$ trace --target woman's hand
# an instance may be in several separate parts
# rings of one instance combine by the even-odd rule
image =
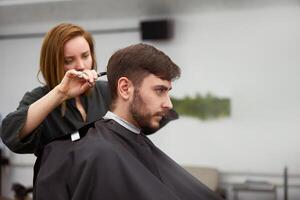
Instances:
[[[33,103],[29,107],[26,121],[22,129],[19,133],[19,138],[22,139],[31,133],[47,116],[54,109],[59,105],[66,100],[70,98],[76,97],[83,93],[88,89],[94,86],[97,78],[97,74],[95,70],[91,70],[77,71],[72,69],[66,72],[60,84],[59,84],[53,89],[44,96]]]
[[[73,69],[66,72],[60,84],[56,86],[56,89],[63,95],[65,100],[67,99],[76,97],[80,95],[95,85],[95,81],[96,81],[98,77],[96,72],[95,70],[91,70],[77,71]]]

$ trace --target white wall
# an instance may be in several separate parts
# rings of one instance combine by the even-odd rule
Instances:
[[[290,172],[299,173],[300,169],[300,159],[295,159],[300,152],[298,146],[300,126],[298,122],[300,115],[300,107],[298,103],[300,99],[300,81],[298,77],[300,70],[298,66],[300,62],[299,51],[299,37],[300,29],[298,23],[299,17],[299,8],[286,8],[275,7],[252,10],[213,12],[195,16],[183,16],[177,19],[176,40],[168,45],[156,44],[166,50],[183,69],[182,78],[175,84],[174,95],[179,96],[200,92],[211,92],[218,95],[230,96],[232,100],[232,118],[216,121],[202,122],[195,119],[183,118],[167,127],[159,138],[162,146],[177,160],[184,163],[203,164],[215,166],[224,171],[260,172],[273,173],[281,173],[284,165],[289,166]],[[184,152],[177,149],[183,145],[183,141],[187,142]]]
[[[182,69],[182,77],[174,85],[172,94],[177,97],[194,94],[198,92],[203,93],[210,92],[216,95],[230,97],[232,101],[232,116],[228,119],[204,122],[196,119],[185,117],[171,123],[158,134],[151,136],[154,142],[179,163],[212,166],[218,168],[223,174],[224,182],[242,181],[254,174],[274,175],[276,183],[281,184],[281,176],[284,166],[288,166],[290,174],[295,175],[294,184],[300,184],[299,178],[300,172],[300,150],[298,146],[300,126],[298,122],[300,118],[300,96],[299,92],[300,86],[299,74],[300,56],[300,30],[299,23],[300,17],[299,6],[281,7],[268,7],[237,10],[212,10],[198,14],[171,16],[175,21],[175,38],[168,42],[153,42],[152,44],[165,51]],[[0,40],[1,77],[0,82],[1,97],[0,112],[5,114],[14,109],[24,92],[39,84],[35,77],[38,67],[39,50],[42,38],[33,39]],[[101,72],[113,50],[141,41],[138,34],[139,33],[119,33],[108,35],[95,35],[97,55]],[[137,26],[139,18],[107,21],[102,20],[77,22],[89,29],[101,29],[124,26],[132,27]],[[27,26],[22,25],[15,27],[2,27],[4,32],[17,32],[31,28],[37,32],[49,29],[53,24],[35,24]],[[12,160],[16,163],[33,163],[33,157],[14,156]],[[22,178],[9,175],[18,173],[18,165],[15,172],[6,173],[6,183],[14,182]],[[24,183],[30,185],[31,181],[27,177]],[[10,189],[5,189],[8,194]]]

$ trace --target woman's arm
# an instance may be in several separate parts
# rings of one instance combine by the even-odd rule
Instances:
[[[23,139],[31,133],[34,129],[38,127],[51,111],[53,110],[65,100],[66,100],[66,95],[60,92],[58,88],[56,87],[44,96],[33,103],[29,106],[25,123],[23,127],[19,133],[19,139]]]
[[[86,91],[88,88],[93,87],[97,78],[97,73],[93,70],[85,70],[84,73],[79,71],[73,70],[69,70],[65,75],[61,83],[54,88],[44,96],[33,103],[29,107],[25,124],[19,133],[19,138],[22,139],[29,135],[36,128],[40,125],[47,116],[50,113],[59,105],[66,100],[70,98],[78,96]]]

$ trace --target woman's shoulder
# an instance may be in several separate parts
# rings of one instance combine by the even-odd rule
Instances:
[[[96,86],[96,90],[105,96],[106,96],[110,95],[109,91],[108,82],[106,81],[102,81],[103,80],[99,81],[96,81],[95,88]]]
[[[43,95],[49,92],[49,88],[48,90],[47,86],[39,86],[35,88],[30,91],[29,93],[38,95],[41,94]]]
[[[102,105],[108,109],[109,105],[110,105],[111,99],[110,91],[108,86],[108,82],[106,81],[102,81],[102,80],[100,81],[96,81],[95,88],[94,86],[94,91],[92,96],[93,102],[97,103],[102,102]],[[105,110],[106,111],[102,114],[105,114],[107,110]]]
[[[40,98],[46,94],[47,94],[49,90],[48,89],[46,86],[39,86],[35,88],[30,91],[27,91],[24,95],[22,99],[22,101],[27,101],[25,102],[30,101],[28,102],[34,101]]]
[[[107,86],[108,88],[108,82],[106,81],[100,80],[95,82],[96,84],[94,85],[98,88],[102,88],[101,89],[103,88],[108,89]]]

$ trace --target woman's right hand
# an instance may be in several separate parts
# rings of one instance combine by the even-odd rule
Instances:
[[[24,138],[32,132],[47,116],[54,109],[64,101],[70,98],[76,97],[85,92],[89,88],[93,87],[98,76],[95,70],[91,70],[77,71],[72,69],[66,72],[61,83],[57,85],[54,89],[49,92],[44,96],[33,103],[29,106],[26,121],[22,129],[19,133],[19,137],[20,139]]]
[[[66,72],[60,84],[56,86],[56,89],[64,96],[64,100],[68,100],[67,99],[76,97],[80,95],[95,85],[95,81],[96,81],[98,77],[96,72],[95,70],[91,70],[77,71],[73,69]]]

